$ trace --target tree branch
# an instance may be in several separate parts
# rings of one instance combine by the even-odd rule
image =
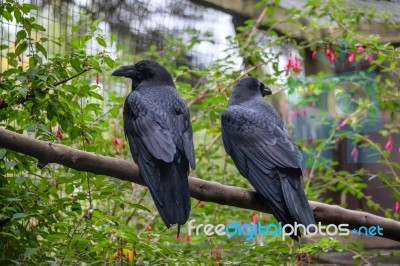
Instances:
[[[0,146],[38,159],[40,168],[49,163],[56,163],[80,171],[109,176],[143,185],[145,183],[140,176],[139,171],[136,165],[123,160],[99,155],[74,149],[63,145],[34,139],[2,128],[0,128]],[[253,191],[237,187],[224,185],[214,182],[208,181],[193,177],[189,177],[190,191],[192,197],[202,201],[214,202],[219,204],[264,212],[270,213],[270,212],[259,195]],[[326,224],[349,224],[351,229],[355,227],[366,226],[381,226],[383,229],[384,238],[400,241],[400,223],[392,219],[388,219],[365,212],[349,210],[335,205],[330,205],[318,202],[310,201],[316,220]]]

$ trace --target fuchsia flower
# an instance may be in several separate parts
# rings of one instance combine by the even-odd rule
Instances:
[[[347,119],[343,120],[338,126],[337,129],[343,129],[347,124]]]
[[[325,52],[325,53],[328,59],[331,63],[335,63],[334,62],[336,59],[335,55],[333,51],[334,50],[331,50],[329,46],[328,44]]]
[[[316,58],[318,54],[317,49],[315,49],[312,53],[312,59],[316,59]]]
[[[59,126],[56,134],[56,137],[61,140],[63,139],[63,135],[60,127]]]
[[[287,63],[285,67],[286,74],[288,74],[288,73],[291,69],[293,65],[293,62],[292,55],[293,54],[289,53],[289,57]]]
[[[187,243],[191,242],[191,235],[187,234],[186,237],[186,242],[189,242]]]
[[[96,75],[96,84],[99,84],[99,75]]]
[[[360,55],[364,53],[364,47],[361,45],[359,45],[357,51],[357,55]]]
[[[400,204],[399,200],[396,200],[394,206],[394,212],[399,212],[400,208]]]
[[[117,258],[120,258],[122,255],[122,251],[119,249],[117,253]]]
[[[257,224],[257,216],[255,212],[253,212],[252,216],[252,220],[253,224]]]
[[[364,59],[364,61],[369,62],[371,62],[373,60],[373,56],[371,54],[367,54]]]
[[[302,68],[301,60],[298,58],[297,57],[295,58],[292,57],[292,53],[290,51],[288,61],[285,67],[286,74],[287,74],[291,71],[297,73],[301,72]]]
[[[115,148],[118,148],[121,144],[121,143],[120,139],[115,136],[113,138],[113,146],[114,144]]]
[[[393,143],[392,138],[390,135],[385,145],[385,150],[389,152],[390,153],[393,147]]]
[[[353,156],[354,161],[357,161],[359,153],[356,145],[354,145],[352,150],[351,153],[352,158]]]
[[[355,62],[355,57],[354,53],[350,53],[347,59],[348,62],[351,63]]]
[[[177,238],[176,238],[178,243],[179,243],[183,240],[182,239],[181,235],[178,235]]]
[[[302,69],[301,60],[297,58],[294,61],[293,66],[293,70],[296,74],[297,73],[301,72]]]

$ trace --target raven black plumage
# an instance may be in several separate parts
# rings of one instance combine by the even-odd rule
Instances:
[[[253,77],[245,77],[234,86],[233,92],[229,100],[228,107],[223,113],[221,123],[223,140],[226,151],[232,158],[240,173],[248,179],[257,192],[264,197],[275,218],[279,221],[288,224],[300,223],[306,226],[315,223],[312,211],[302,187],[301,154],[289,135],[284,123],[272,105],[264,100],[263,96],[272,94],[270,90],[260,81]],[[293,238],[297,240],[295,235]]]
[[[123,113],[125,134],[129,142],[130,148],[134,161],[138,164],[139,170],[151,193],[153,199],[162,219],[168,228],[173,224],[178,224],[178,235],[180,226],[184,224],[188,219],[190,211],[190,196],[188,180],[189,166],[193,169],[195,168],[195,159],[192,136],[192,130],[189,111],[184,100],[179,96],[170,73],[160,64],[151,60],[145,60],[133,65],[123,66],[113,72],[112,76],[121,76],[132,79],[132,90],[126,98]]]

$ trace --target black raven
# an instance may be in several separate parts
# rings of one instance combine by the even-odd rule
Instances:
[[[138,165],[141,174],[151,193],[154,202],[162,219],[168,228],[173,224],[178,224],[178,236],[180,228],[188,219],[191,206],[188,180],[189,166],[193,169],[195,168],[195,159],[190,114],[185,102],[179,95],[174,84],[172,77],[165,67],[152,60],[144,60],[133,65],[123,66],[113,72],[112,76],[121,76],[132,79],[132,89],[125,101],[123,114],[125,135],[128,139],[132,156],[134,160]]]
[[[247,178],[258,193],[264,197],[267,205],[276,219],[285,224],[301,223],[305,226],[316,223],[302,186],[302,175],[301,164],[302,156],[297,147],[290,137],[282,120],[272,105],[264,100],[262,96],[271,95],[271,90],[255,77],[247,77],[242,79],[235,85],[226,110],[223,112],[221,124],[223,141],[225,149],[232,158],[241,175]],[[298,240],[296,236],[291,237]]]

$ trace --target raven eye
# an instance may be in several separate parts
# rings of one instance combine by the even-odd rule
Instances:
[[[143,70],[145,67],[142,63],[141,65],[140,65],[137,67],[139,71]]]

